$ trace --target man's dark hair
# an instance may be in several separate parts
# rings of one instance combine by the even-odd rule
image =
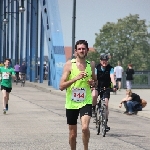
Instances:
[[[80,41],[77,41],[75,45],[75,49],[77,50],[77,45],[82,44],[84,44],[86,46],[87,50],[89,50],[87,41],[83,40],[78,40]]]
[[[11,64],[11,59],[7,58],[4,60],[4,62],[9,61]]]

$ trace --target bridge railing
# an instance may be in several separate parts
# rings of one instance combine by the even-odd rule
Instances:
[[[150,71],[135,71],[135,74],[133,76],[134,80],[132,82],[132,89],[145,89],[143,88],[147,89],[150,88]],[[122,84],[122,88],[126,88],[126,73],[124,73],[123,76]]]

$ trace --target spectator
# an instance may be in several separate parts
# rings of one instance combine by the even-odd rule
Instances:
[[[124,106],[126,109],[127,110],[123,113],[126,114],[130,115],[137,114],[137,111],[142,111],[142,101],[139,95],[135,93],[131,93],[133,92],[129,89],[127,89],[126,92],[126,97],[122,99],[122,100],[119,106],[121,108],[122,107],[122,103],[124,103]]]
[[[45,63],[44,65],[43,70],[44,77],[43,75],[45,81],[46,79],[47,81],[48,71],[48,67]]]
[[[134,70],[132,67],[132,64],[129,64],[127,69],[126,72],[126,87],[127,89],[131,89],[132,87],[132,82],[133,78]]]
[[[123,68],[122,68],[120,63],[118,60],[118,67],[117,65],[114,69],[114,73],[116,78],[116,82],[118,86],[119,92],[121,89],[121,81],[123,73]]]

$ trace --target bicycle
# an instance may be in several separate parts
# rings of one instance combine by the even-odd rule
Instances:
[[[21,86],[23,86],[24,88],[25,84],[25,74],[21,74]]]
[[[106,104],[104,96],[104,94],[107,89],[101,89],[100,92],[104,91],[103,92],[103,94],[102,98],[99,99],[98,102],[96,106],[96,113],[95,111],[96,121],[97,134],[98,136],[100,132],[104,138],[105,136],[107,131],[106,130],[107,126],[107,122],[106,109]],[[101,132],[100,130],[101,128]],[[110,131],[110,128],[109,129]]]

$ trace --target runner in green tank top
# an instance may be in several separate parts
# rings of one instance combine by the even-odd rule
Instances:
[[[9,67],[10,63],[10,59],[5,59],[4,65],[5,66],[0,68],[1,82],[1,89],[3,96],[3,112],[5,115],[7,110],[8,112],[8,107],[9,93],[11,92],[12,88],[12,77],[16,78],[15,77],[15,73],[13,68]]]
[[[65,64],[63,74],[60,83],[60,90],[65,90],[66,88],[66,102],[65,106],[66,110],[67,123],[69,126],[69,142],[71,149],[72,150],[76,150],[76,146],[77,128],[77,120],[80,113],[80,117],[82,126],[82,136],[83,140],[84,150],[88,150],[88,144],[90,135],[89,126],[90,121],[92,114],[92,98],[90,86],[94,86],[96,82],[95,69],[95,64],[86,60],[86,58],[89,48],[88,50],[88,45],[87,41],[83,40],[80,40],[76,42],[75,49],[75,53],[76,59],[72,59],[70,62],[70,60]]]

